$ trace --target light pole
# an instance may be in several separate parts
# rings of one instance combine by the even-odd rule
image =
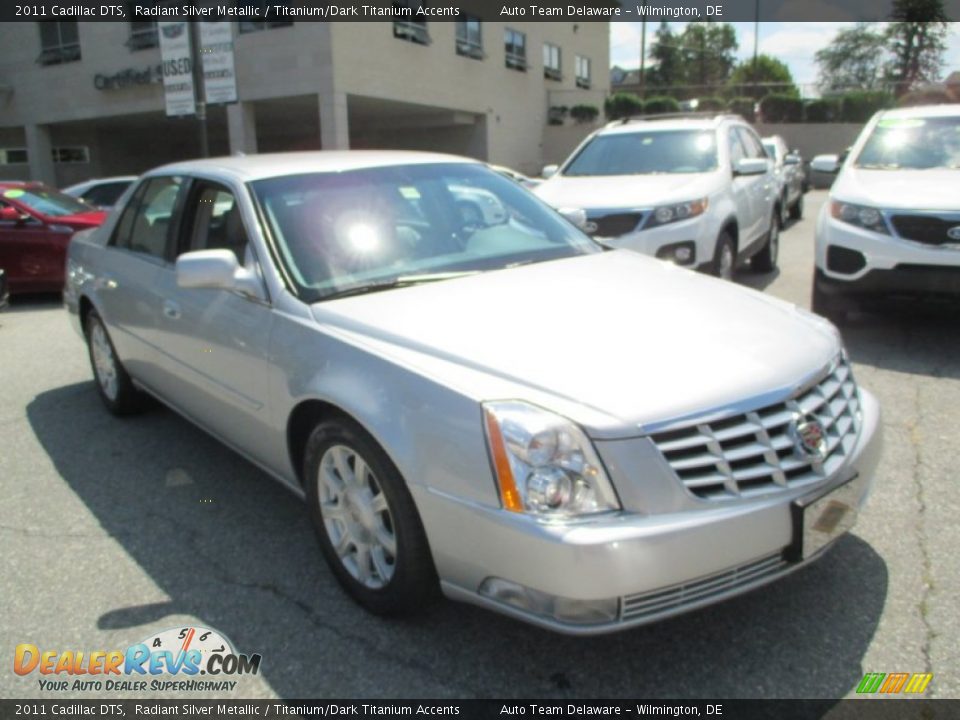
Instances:
[[[199,37],[199,24],[192,22],[187,23],[190,39],[190,49],[192,57],[192,72],[196,95],[195,112],[198,125],[198,131],[200,151],[200,157],[205,158],[210,157],[207,121],[206,93],[204,84],[203,69],[202,49]],[[196,8],[196,0],[192,0],[192,5]]]

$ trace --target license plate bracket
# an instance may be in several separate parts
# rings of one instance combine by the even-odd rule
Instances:
[[[791,513],[793,528],[793,539],[783,555],[788,562],[799,562],[815,555],[853,527],[857,514],[859,502],[859,483],[854,482],[859,476],[855,473],[841,484],[833,487],[825,492],[796,500],[791,505]]]

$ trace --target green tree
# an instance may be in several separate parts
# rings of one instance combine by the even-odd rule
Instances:
[[[682,62],[678,38],[672,31],[667,22],[662,22],[655,34],[649,53],[656,65],[648,71],[647,81],[649,85],[655,88],[661,88],[672,87],[681,83],[682,77]]]
[[[711,23],[689,22],[680,36],[681,55],[683,62],[683,84],[699,86],[697,94],[703,94],[707,89],[723,86],[729,78],[736,64],[736,52],[739,46],[734,27],[727,23],[719,24]]]
[[[730,76],[728,83],[729,94],[733,96],[750,95],[758,99],[772,93],[799,96],[799,91],[794,82],[791,72],[786,64],[774,57],[764,54],[759,54],[756,58],[756,64],[752,58],[745,59],[736,66]]]
[[[948,20],[941,0],[894,0],[886,36],[893,56],[886,68],[886,77],[894,83],[896,96],[901,96],[919,84],[938,80],[942,67],[948,29]]]
[[[883,76],[887,39],[885,33],[875,29],[873,25],[868,23],[859,23],[855,27],[839,31],[829,45],[815,53],[815,60],[819,69],[818,85],[824,92],[838,92],[851,89],[866,90],[874,90],[879,89]]]

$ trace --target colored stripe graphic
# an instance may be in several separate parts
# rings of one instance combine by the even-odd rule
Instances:
[[[889,673],[879,691],[881,693],[892,694],[899,693],[905,684],[910,674],[902,672],[900,673]]]
[[[933,675],[932,673],[915,673],[911,678],[904,690],[905,693],[920,693],[924,692],[932,679]]]
[[[856,691],[859,694],[863,694],[876,693],[885,677],[885,673],[867,673],[863,678]]]

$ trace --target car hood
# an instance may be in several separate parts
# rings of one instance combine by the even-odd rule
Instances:
[[[531,191],[555,208],[642,208],[673,202],[683,202],[707,196],[715,185],[714,173],[698,173],[694,174],[665,174],[589,177],[554,176]]]
[[[102,211],[88,211],[90,212],[79,213],[71,215],[52,217],[48,221],[52,224],[65,225],[78,230],[86,229],[96,227],[102,224],[109,213]]]
[[[843,171],[831,190],[831,196],[844,201],[869,205],[881,208],[902,209],[960,210],[960,195],[956,190],[960,175],[960,170],[938,169],[916,170],[876,170],[860,169],[852,166]]]
[[[524,399],[560,412],[583,424],[594,436],[636,436],[638,426],[697,414],[772,393],[788,393],[827,365],[839,353],[839,338],[831,325],[796,307],[742,287],[711,278],[627,251],[613,251],[314,304],[313,315],[324,329],[409,366],[474,399]]]

